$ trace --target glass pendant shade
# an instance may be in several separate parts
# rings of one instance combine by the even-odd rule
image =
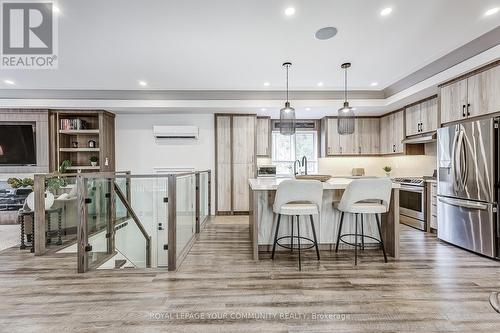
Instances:
[[[348,102],[344,102],[344,106],[338,110],[338,123],[337,130],[338,134],[342,135],[346,135],[353,134],[355,130],[355,115],[352,107],[349,106]]]
[[[289,102],[285,102],[285,107],[280,110],[280,134],[285,135],[291,135],[295,134],[296,125],[295,108],[291,107]]]
[[[289,87],[288,83],[289,75],[289,67],[291,66],[291,62],[285,62],[282,66],[286,68],[286,99],[285,106],[280,111],[280,134],[285,135],[291,135],[295,134],[296,130],[296,122],[295,109],[290,105],[289,98]]]
[[[344,78],[345,82],[344,91],[344,102],[343,107],[338,110],[338,122],[337,131],[339,135],[349,135],[355,133],[355,119],[354,108],[349,106],[347,90],[347,69],[351,67],[351,63],[345,63],[340,66],[345,72]]]

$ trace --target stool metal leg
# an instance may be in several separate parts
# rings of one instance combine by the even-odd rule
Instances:
[[[339,226],[337,238],[336,247],[335,252],[338,252],[338,249],[340,241],[342,226],[343,224],[344,212],[341,212],[341,216]]]
[[[57,245],[62,245],[62,209],[59,209],[58,212],[58,222],[57,239],[58,237]]]
[[[24,249],[26,248],[25,241],[25,232],[24,227],[25,229],[24,220],[24,216],[20,215],[19,215],[18,219],[21,227],[21,240],[20,249]]]
[[[357,257],[358,239],[358,215],[356,212],[355,217],[355,243],[354,241],[355,249],[355,265],[357,265]]]
[[[385,248],[382,235],[381,230],[380,222],[378,214],[375,214],[378,230],[379,231],[380,241],[384,257],[385,264],[386,262],[387,264],[387,258],[385,250]]]
[[[293,245],[294,229],[294,216],[292,215],[290,216],[291,222],[291,242],[290,249],[292,253],[293,251]]]
[[[278,214],[278,216],[276,228],[274,240],[273,246],[271,259],[273,259],[274,261],[275,250],[277,242],[278,235],[280,223],[281,215],[282,214]]]
[[[301,254],[300,237],[300,226],[299,215],[297,215],[297,228],[298,246],[299,264],[299,271],[301,271]]]
[[[313,217],[314,216],[310,215],[310,220],[312,229],[313,237],[315,245],[317,255],[317,259],[320,260],[319,248],[318,245],[317,238],[315,230]]]
[[[363,251],[365,249],[364,238],[364,214],[360,214],[361,216],[361,239],[362,247],[361,247]]]

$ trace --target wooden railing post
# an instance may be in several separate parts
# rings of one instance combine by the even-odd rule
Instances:
[[[80,175],[78,175],[76,185],[77,183],[77,192],[78,214],[77,237],[77,269],[78,273],[85,273],[88,268],[88,258],[86,249],[88,244],[87,216],[87,206],[86,202],[87,194],[87,179]]]
[[[34,242],[34,252],[37,257],[44,254],[46,250],[46,224],[45,220],[46,216],[45,209],[45,176],[38,174],[34,176],[34,217],[34,228],[32,236],[32,242]]]
[[[200,218],[201,201],[200,180],[200,173],[196,171],[195,176],[195,233],[200,233],[200,225],[201,223]]]
[[[177,178],[175,174],[169,174],[167,178],[168,179],[167,188],[168,188],[167,193],[168,202],[167,207],[168,225],[167,229],[168,233],[168,271],[175,271],[177,267],[177,245],[176,238],[177,219],[176,215],[177,211],[176,202],[176,192]]]
[[[107,186],[108,207],[107,218],[108,218],[107,223],[107,235],[106,233],[107,241],[107,253],[110,254],[114,253],[115,249],[115,228],[114,228],[116,217],[115,194],[115,190],[114,185],[115,179],[113,178],[109,178]]]

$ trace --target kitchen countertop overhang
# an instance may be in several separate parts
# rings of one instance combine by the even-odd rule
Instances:
[[[249,179],[249,183],[251,190],[256,191],[277,190],[278,186],[282,181],[286,180],[295,179],[290,177],[291,178],[259,178]],[[345,189],[349,183],[357,178],[337,178],[333,177],[324,183],[323,181],[323,190],[338,190]],[[400,189],[400,184],[393,182],[393,189]],[[382,178],[380,177],[370,177],[373,178]]]

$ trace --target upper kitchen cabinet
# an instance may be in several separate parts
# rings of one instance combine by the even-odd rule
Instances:
[[[380,153],[380,118],[358,118],[356,126],[357,130],[358,153],[364,155],[371,155]]]
[[[434,97],[427,99],[409,106],[405,109],[406,119],[406,136],[410,136],[434,131],[437,130],[438,116],[438,112],[437,97]]]
[[[479,70],[463,77],[450,83],[446,83],[441,86],[441,123],[446,123],[497,112],[500,112],[500,67],[497,63],[495,67]]]
[[[257,156],[266,157],[270,157],[271,135],[271,117],[257,117]]]
[[[322,154],[324,156],[338,156],[345,155],[349,156],[356,155],[378,155],[380,151],[380,139],[379,135],[380,127],[380,122],[378,118],[355,118],[355,131],[353,134],[343,135],[338,134],[337,125],[338,127],[338,118],[328,117],[322,120],[322,137],[324,142]]]
[[[402,110],[383,116],[380,120],[380,154],[401,154],[405,152],[404,145],[402,142],[404,139],[404,111]]]

